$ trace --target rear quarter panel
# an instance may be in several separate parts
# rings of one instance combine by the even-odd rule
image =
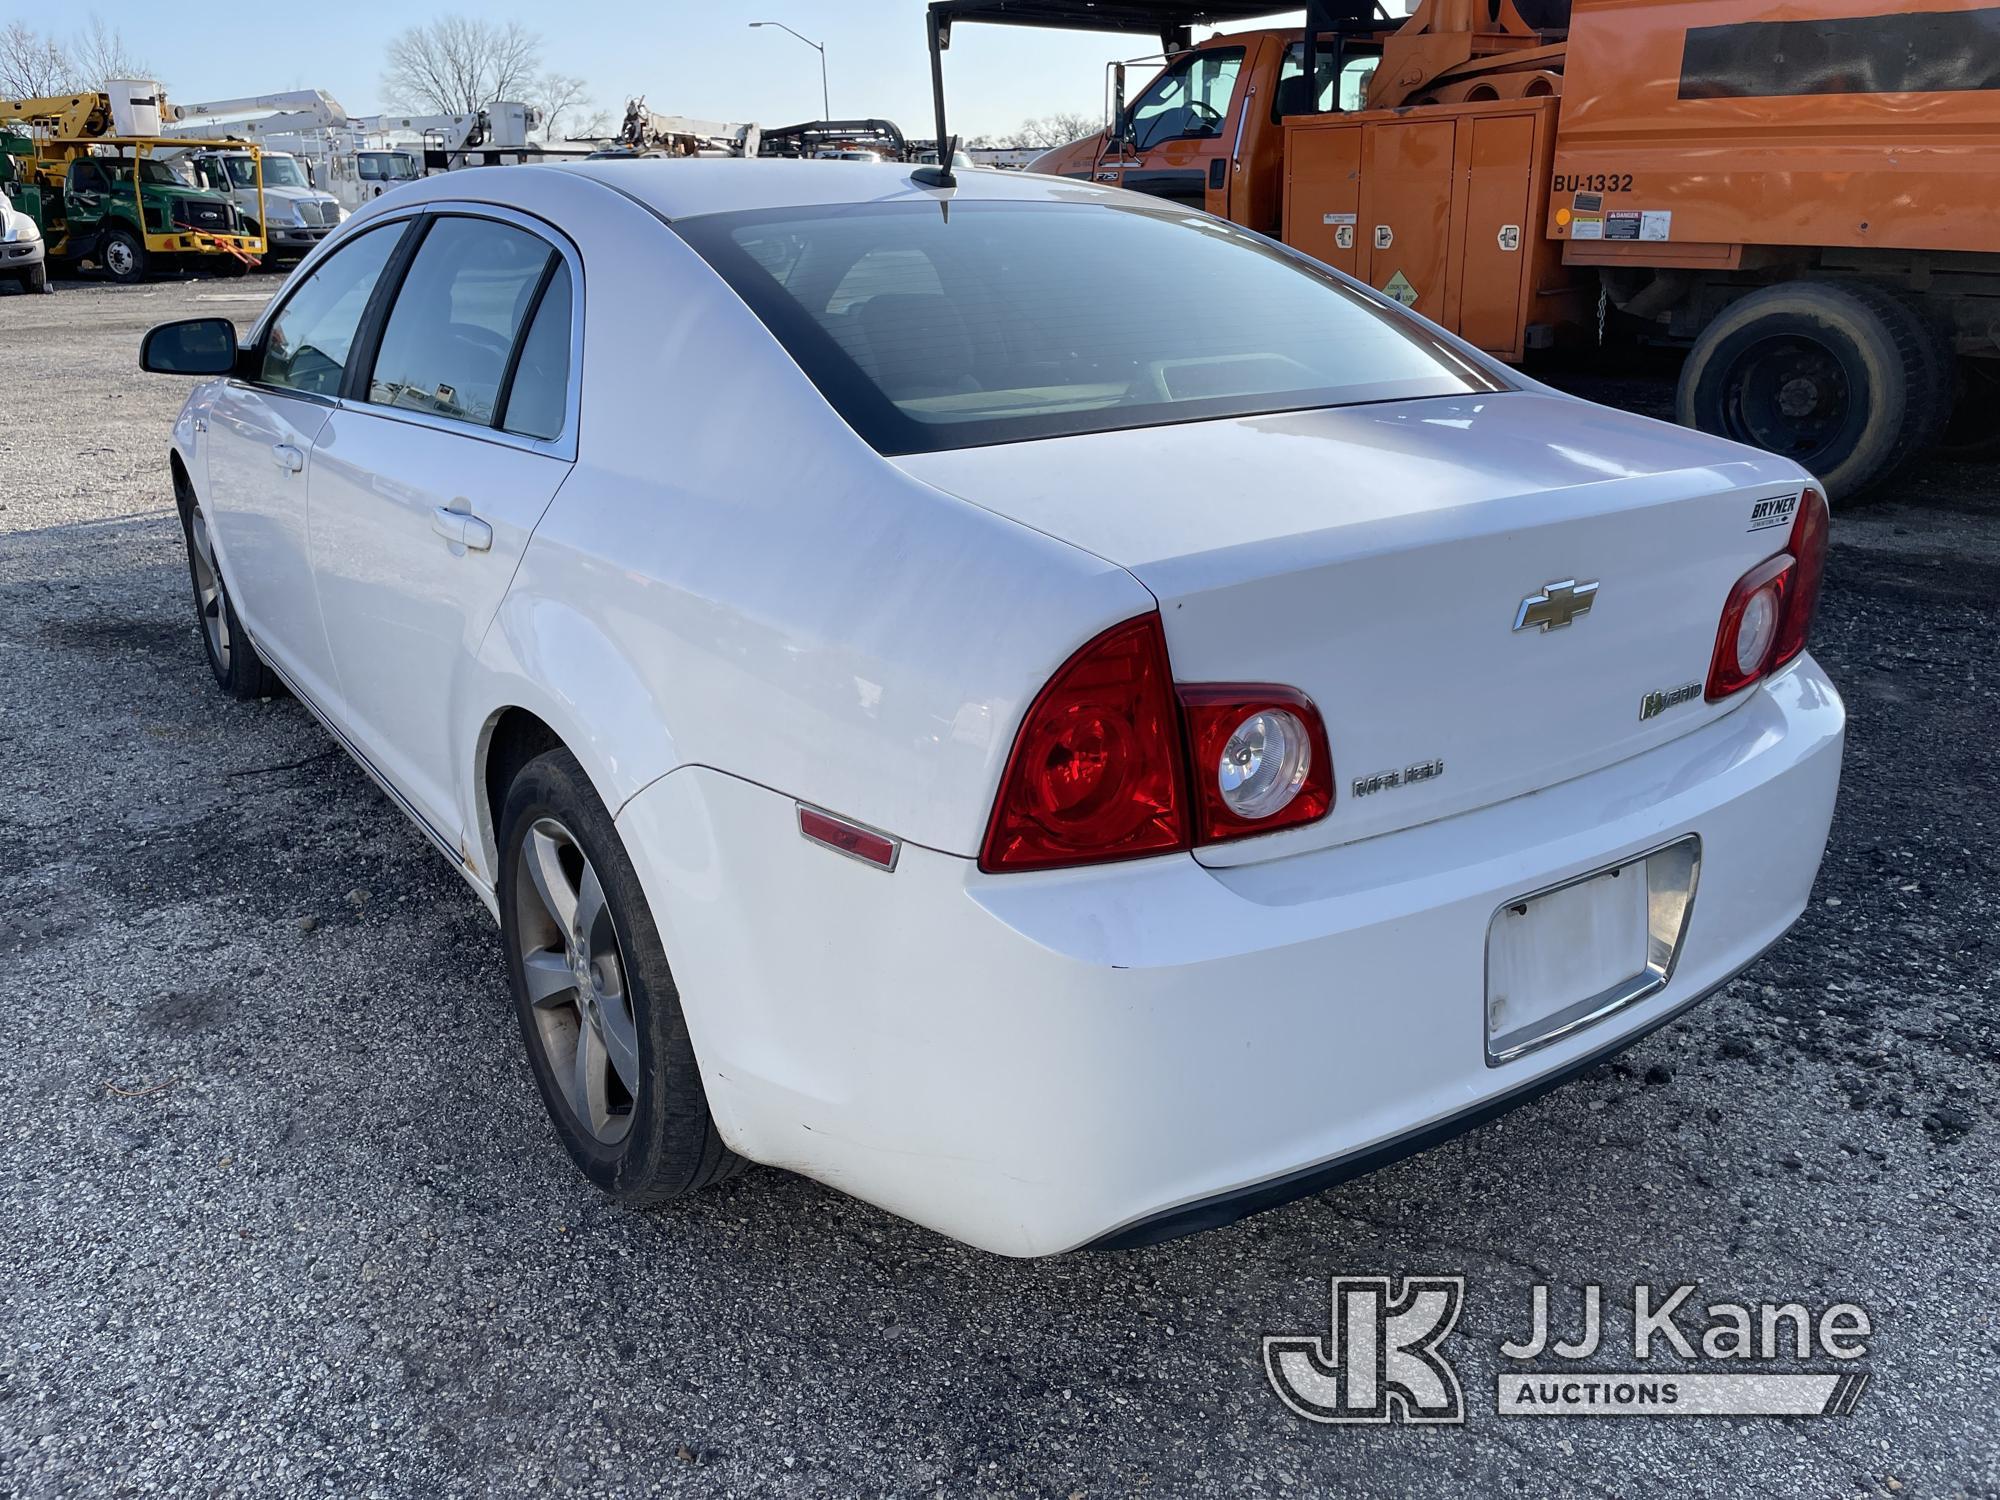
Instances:
[[[584,254],[588,287],[579,463],[538,529],[486,639],[459,718],[468,766],[496,713],[514,703],[534,710],[571,744],[613,812],[649,783],[683,764],[708,765],[946,853],[975,854],[1019,713],[1056,667],[1092,633],[1154,607],[1152,596],[1121,568],[909,479],[849,430],[758,321],[683,243],[640,207],[598,189],[591,222],[565,221]]]

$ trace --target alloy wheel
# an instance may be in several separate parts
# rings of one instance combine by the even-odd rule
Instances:
[[[189,516],[189,553],[197,608],[211,652],[220,673],[226,677],[230,667],[231,646],[226,595],[219,570],[215,562],[205,517],[198,502],[191,505]]]
[[[578,1124],[601,1145],[616,1145],[629,1133],[640,1073],[637,1025],[627,981],[627,969],[599,878],[574,836],[561,822],[544,816],[525,828],[515,863],[514,901],[521,967],[534,1023],[533,1031],[558,1089]]]

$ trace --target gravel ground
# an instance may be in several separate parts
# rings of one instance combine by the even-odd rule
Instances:
[[[2000,469],[1927,467],[1887,502],[1840,516],[1817,648],[1853,713],[1842,807],[1812,910],[1779,950],[1689,1018],[1499,1125],[1249,1223],[1149,1250],[1012,1263],[960,1247],[805,1180],[760,1169],[672,1210],[633,1215],[602,1204],[558,1153],[523,1061],[492,928],[477,901],[294,702],[234,705],[213,692],[195,639],[163,455],[184,383],[135,373],[136,339],[150,322],[214,311],[248,320],[273,281],[0,296],[0,979],[8,1021],[0,1166],[0,1494],[883,1493],[1355,1492],[1384,1495],[2000,1495],[1996,1360],[1995,822]],[[1526,1330],[1527,1287],[1684,1281],[1709,1298],[1860,1301],[1875,1317],[1871,1387],[1848,1419],[1519,1423],[1491,1413],[1497,1341]],[[1463,1273],[1470,1281],[1455,1356],[1472,1412],[1462,1430],[1310,1427],[1282,1410],[1260,1374],[1260,1335],[1324,1329],[1329,1273]],[[1646,369],[1572,379],[1586,394],[1662,411],[1670,388]]]

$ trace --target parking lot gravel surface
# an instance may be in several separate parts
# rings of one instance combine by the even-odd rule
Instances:
[[[804,1179],[762,1168],[668,1210],[630,1213],[603,1203],[560,1154],[528,1075],[491,923],[477,900],[294,701],[233,704],[215,692],[198,647],[164,459],[185,382],[136,371],[138,337],[150,323],[213,312],[248,322],[277,282],[265,276],[0,298],[0,1087],[0,1495],[802,1494],[2000,1495],[1996,1134],[2000,468],[1925,466],[1877,503],[1839,513],[1816,647],[1852,712],[1843,792],[1825,867],[1805,920],[1764,961],[1687,1017],[1536,1104],[1421,1156],[1237,1226],[1145,1250],[1012,1262],[962,1247]],[[1627,1304],[1632,1283],[1687,1283],[1707,1300],[1857,1301],[1872,1315],[1868,1389],[1847,1418],[1521,1421],[1493,1414],[1498,1343],[1528,1331],[1529,1286],[1548,1283],[1566,1320],[1584,1282]],[[1460,1428],[1311,1426],[1282,1409],[1261,1373],[1261,1336],[1325,1331],[1331,1274],[1463,1274],[1465,1310],[1450,1344],[1470,1410]],[[1581,393],[1664,414],[1671,372],[1634,366],[1562,374]],[[1628,1325],[1608,1313],[1604,1369],[1631,1368]]]

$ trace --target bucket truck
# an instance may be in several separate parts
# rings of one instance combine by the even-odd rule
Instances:
[[[165,102],[159,83],[141,80],[113,80],[101,90],[66,96],[0,100],[0,124],[14,127],[9,196],[16,210],[33,198],[48,262],[95,263],[114,281],[137,282],[154,269],[184,263],[235,275],[251,267],[266,253],[260,152],[249,145],[251,223],[229,197],[189,186],[161,156],[184,144],[161,134]]]
[[[337,183],[355,184],[356,172],[352,154],[339,151],[346,115],[339,103],[320,90],[303,90],[168,107],[168,134],[195,143],[176,160],[197,184],[229,197],[246,219],[261,224],[273,259],[297,260],[328,235],[346,215],[340,197],[331,187]],[[267,219],[257,218],[253,164],[245,143],[254,143],[262,149],[263,204]],[[349,194],[357,207],[361,196]]]

